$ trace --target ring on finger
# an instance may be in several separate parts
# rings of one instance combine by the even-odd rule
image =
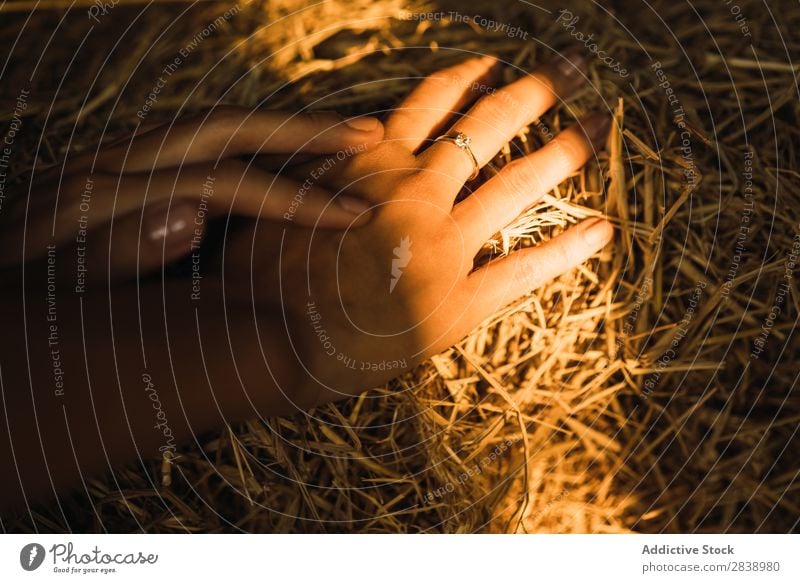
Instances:
[[[468,180],[474,180],[478,175],[480,171],[480,166],[470,146],[471,142],[471,138],[462,132],[458,132],[453,135],[449,134],[444,134],[436,138],[436,141],[443,141],[452,143],[468,155],[473,165],[473,171]]]

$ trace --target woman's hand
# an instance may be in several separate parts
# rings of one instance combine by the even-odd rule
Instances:
[[[277,364],[267,371],[255,355],[259,347],[279,361],[291,353],[282,337],[259,343],[245,309],[226,311],[218,283],[209,281],[201,299],[191,300],[193,279],[179,277],[135,279],[136,275],[156,269],[198,247],[211,217],[230,214],[284,220],[289,211],[294,222],[341,228],[361,219],[366,206],[358,199],[329,204],[332,195],[319,185],[303,185],[262,168],[266,158],[282,166],[303,156],[364,150],[383,136],[383,126],[373,117],[346,121],[334,114],[295,115],[220,107],[202,116],[140,133],[121,143],[72,158],[61,167],[44,172],[20,197],[6,199],[0,216],[3,280],[0,290],[0,325],[5,340],[0,347],[4,410],[11,423],[0,434],[0,468],[16,467],[15,478],[0,482],[0,512],[53,495],[117,464],[159,456],[171,464],[178,446],[196,434],[258,411],[277,412],[288,408],[277,387],[291,383],[295,371]],[[262,388],[256,401],[237,385]],[[113,287],[88,284],[115,279]],[[294,199],[301,191],[304,203],[299,207]],[[268,373],[276,386],[264,387]]]
[[[364,150],[383,136],[383,126],[377,118],[358,118],[346,120],[333,113],[294,114],[221,106],[200,115],[133,135],[130,139],[72,158],[62,166],[45,171],[27,193],[8,200],[0,219],[0,246],[20,251],[1,255],[0,267],[44,257],[48,244],[67,249],[66,256],[79,257],[88,281],[127,278],[155,269],[186,254],[201,242],[209,218],[230,214],[281,220],[292,209],[292,218],[300,224],[339,228],[348,226],[368,209],[362,200],[338,197],[335,204],[329,204],[332,195],[317,184],[303,190],[303,205],[293,202],[303,186],[288,177],[271,173],[245,159],[257,155],[282,165],[297,160],[298,156]],[[78,271],[74,265],[68,268],[73,274]]]
[[[320,165],[314,176],[349,194],[369,201],[374,216],[368,224],[336,232],[290,226],[281,230],[260,221],[228,239],[222,265],[227,296],[257,306],[254,315],[283,313],[269,321],[282,323],[294,349],[297,367],[312,381],[313,395],[296,396],[298,407],[325,401],[382,383],[456,342],[494,311],[588,259],[612,238],[612,228],[606,221],[591,218],[538,247],[521,250],[474,270],[474,256],[488,239],[563,180],[583,166],[605,140],[611,117],[597,114],[585,118],[539,150],[508,165],[459,204],[453,202],[475,168],[470,155],[451,142],[433,140],[442,130],[453,136],[460,132],[471,138],[471,148],[479,166],[486,165],[521,128],[535,121],[560,98],[565,98],[586,80],[580,61],[558,56],[554,62],[499,90],[475,91],[491,79],[495,63],[490,59],[471,60],[427,78],[386,121],[384,142],[335,165]],[[478,99],[465,115],[452,117],[461,109]]]

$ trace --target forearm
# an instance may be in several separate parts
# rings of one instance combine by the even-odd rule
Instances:
[[[0,484],[3,506],[38,500],[71,487],[80,487],[81,479],[104,472],[121,463],[174,456],[176,446],[225,423],[256,415],[269,416],[295,410],[282,395],[282,389],[291,400],[294,383],[291,353],[281,334],[269,333],[269,322],[264,323],[260,340],[252,323],[252,313],[232,310],[224,311],[219,288],[204,284],[201,300],[191,301],[190,281],[141,286],[138,296],[134,285],[80,295],[60,289],[49,295],[46,282],[30,282],[23,297],[21,286],[3,293],[2,349],[0,356],[4,416],[0,438],[0,461],[6,477]],[[263,361],[261,346],[269,364]]]

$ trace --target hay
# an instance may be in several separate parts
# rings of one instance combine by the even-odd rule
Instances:
[[[579,115],[598,109],[613,112],[617,122],[606,152],[489,243],[486,252],[499,253],[549,237],[580,217],[605,213],[619,229],[614,248],[497,314],[458,345],[377,391],[303,415],[225,428],[187,448],[165,481],[160,462],[89,481],[90,498],[78,495],[37,512],[3,528],[16,531],[497,532],[787,532],[797,527],[797,467],[789,458],[797,450],[800,415],[796,393],[798,285],[785,279],[787,255],[799,227],[800,179],[795,151],[799,112],[795,62],[799,49],[791,34],[800,25],[800,11],[793,1],[738,2],[752,35],[749,39],[726,2],[700,0],[684,3],[574,3],[577,26],[630,71],[624,78],[596,59],[591,62],[592,86],[541,121],[553,133]],[[492,53],[524,69],[556,50],[582,45],[553,16],[514,0],[470,3],[468,12],[528,30],[527,41],[472,23],[406,19],[409,13],[464,10],[454,3],[422,4],[409,0],[339,0],[300,10],[304,3],[282,0],[251,4],[205,39],[168,80],[146,122],[158,122],[222,102],[293,109],[305,104],[352,113],[390,108],[413,84],[399,80],[333,92],[356,83],[424,75],[463,58],[465,52]],[[62,22],[61,10],[39,10],[27,21],[31,2],[11,2],[1,9],[3,39],[19,38],[3,73],[1,121],[8,122],[17,88],[32,88],[24,135],[16,141],[14,176],[21,179],[31,167],[40,133],[44,136],[39,163],[58,163],[69,146],[79,151],[130,132],[143,102],[165,64],[233,3],[118,5],[96,23],[86,18],[87,1]],[[526,149],[545,139],[535,126],[515,146]],[[774,305],[781,308],[758,355],[753,357]],[[752,153],[752,197],[745,197],[745,154]],[[80,52],[61,86],[61,76],[79,46]],[[144,472],[166,484],[154,492]],[[669,100],[666,81],[679,100],[680,112]]]

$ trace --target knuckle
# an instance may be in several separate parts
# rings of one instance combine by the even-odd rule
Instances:
[[[531,290],[540,286],[542,282],[542,276],[541,269],[538,262],[530,261],[525,260],[524,254],[520,254],[516,259],[517,264],[514,271],[515,275],[515,279],[521,288],[527,290]]]
[[[527,193],[537,193],[541,191],[544,181],[541,172],[533,161],[527,158],[521,158],[511,162],[505,166],[499,175],[504,182],[506,188],[512,195],[516,196]]]
[[[562,237],[551,241],[551,252],[553,255],[552,265],[560,266],[563,271],[580,263],[581,255],[578,246],[571,244],[572,240],[567,237]]]
[[[406,195],[409,193],[428,193],[430,189],[435,187],[436,183],[441,181],[441,177],[434,175],[424,169],[414,169],[398,179],[397,184],[397,191]]]
[[[218,105],[193,119],[197,125],[195,134],[192,138],[192,146],[201,148],[223,146],[230,140],[231,136],[241,130],[245,117],[244,110],[236,106],[224,105]]]
[[[509,93],[503,90],[499,90],[481,98],[476,107],[476,112],[475,117],[492,129],[500,131],[505,134],[509,126],[513,126],[515,130],[518,119],[517,109],[508,105]]]

